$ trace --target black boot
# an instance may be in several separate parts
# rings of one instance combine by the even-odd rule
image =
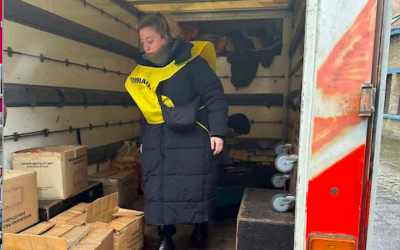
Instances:
[[[176,229],[175,226],[171,225],[167,225],[169,226],[162,226],[158,227],[158,232],[160,239],[160,243],[158,248],[156,249],[161,250],[175,250],[175,246],[173,240],[172,241],[172,236],[176,233]]]
[[[201,223],[196,223],[192,234],[191,241],[194,247],[199,248],[204,246],[206,242],[208,234],[208,224],[207,222],[203,222]]]

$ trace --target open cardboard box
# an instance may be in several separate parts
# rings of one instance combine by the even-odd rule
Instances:
[[[144,246],[144,213],[139,211],[124,209],[118,207],[118,193],[114,193],[97,200],[87,206],[86,211],[86,216],[85,220],[87,225],[93,224],[97,227],[103,227],[112,228],[114,231],[114,250],[142,250]]]
[[[114,248],[78,248],[88,250],[96,249],[133,250],[142,250],[144,245],[144,212],[123,209],[118,207],[118,193],[114,193],[97,200],[90,204],[82,203],[60,214],[53,218],[48,222],[41,223],[34,227],[23,232],[19,235],[13,234],[5,234],[5,240],[8,244],[6,249],[19,250],[42,250],[58,249],[63,250],[65,246],[66,242],[63,238],[53,238],[54,233],[50,231],[56,229],[56,232],[71,229],[79,230],[73,234],[83,234],[88,230],[92,229],[100,230],[101,228],[111,230],[112,234]],[[34,244],[46,244],[51,244],[52,248],[36,248],[22,247]],[[14,241],[17,240],[25,243],[18,245],[13,244],[7,241]],[[82,247],[80,243],[74,247]],[[65,236],[59,233],[57,236]],[[33,231],[36,235],[32,236]],[[42,236],[37,236],[39,233]]]
[[[119,201],[118,206],[122,208],[128,208],[132,203],[138,196],[139,182],[139,177],[137,173],[133,170],[114,170],[110,169],[96,173],[89,176],[89,181],[99,181],[103,183],[103,191],[104,195],[111,194],[118,191],[119,197]]]
[[[108,250],[113,249],[113,231],[111,228],[103,227],[97,227],[90,225],[79,226],[67,224],[56,224],[52,222],[42,222],[18,234],[4,233],[4,250],[57,250]]]

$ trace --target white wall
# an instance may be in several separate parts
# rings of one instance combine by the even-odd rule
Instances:
[[[135,66],[132,59],[110,52],[10,21],[5,20],[3,24],[4,30],[4,48],[10,47],[15,51],[36,55],[42,54],[46,57],[62,60],[68,59],[69,61],[101,68],[105,67],[109,70],[130,73]],[[127,76],[110,73],[73,66],[66,67],[64,64],[47,61],[42,62],[38,59],[15,54],[11,57],[3,52],[4,68],[4,82],[25,85],[56,86],[88,89],[118,91],[125,91],[124,84]],[[8,114],[7,125],[4,130],[5,136],[15,133],[23,133],[49,129],[50,131],[67,129],[71,127],[87,127],[90,123],[94,125],[139,119],[139,111],[136,107],[101,106],[91,107],[38,107],[8,108]],[[37,0],[28,0],[27,2],[60,16],[137,47],[138,41],[137,35],[133,29],[128,29],[126,25],[100,13],[96,10],[88,6],[84,7],[82,2],[77,0],[49,0],[45,1]],[[139,135],[139,124],[135,124],[89,130],[82,130],[81,135],[82,143],[91,148],[131,138]],[[63,133],[51,134],[47,137],[40,136],[21,138],[16,142],[7,139],[4,146],[5,166],[6,170],[12,168],[10,158],[12,153],[18,150],[38,146],[62,144],[77,144],[77,138],[76,133]],[[118,6],[107,0],[90,0],[89,2],[137,28],[137,19]]]
[[[88,6],[84,7],[82,1],[78,0],[23,0],[23,1],[57,15],[75,22],[92,29],[130,44],[137,46],[139,41],[137,32],[131,29],[128,29],[127,25],[120,22],[117,22],[109,16],[103,15],[97,10]],[[105,12],[117,17],[125,22],[130,24],[134,27],[137,27],[138,20],[123,9],[117,6],[113,3],[107,0],[86,0],[90,3],[99,8],[103,8]]]
[[[219,57],[217,61],[217,74],[220,78],[226,94],[285,94],[285,92],[288,87],[288,51],[291,39],[291,31],[289,14],[286,13],[279,16],[283,18],[283,46],[281,55],[275,57],[272,64],[269,68],[265,68],[260,64],[256,74],[256,77],[248,87],[242,88],[237,90],[231,82],[231,64],[228,62],[226,57]],[[261,121],[271,121],[282,120],[284,115],[285,106],[281,107],[271,107],[271,108],[260,106],[230,106],[229,114],[238,113],[242,113],[248,116],[250,120]],[[262,138],[281,139],[283,136],[283,124],[274,124],[260,123],[258,124],[253,124],[249,135],[243,136],[249,138]],[[257,21],[258,26],[261,21]]]

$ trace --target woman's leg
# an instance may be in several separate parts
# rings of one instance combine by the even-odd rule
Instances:
[[[207,239],[208,233],[208,222],[203,222],[201,223],[197,223],[195,224],[191,239],[193,246],[197,247],[201,247],[205,245]]]
[[[176,229],[174,225],[168,225],[164,226],[159,226],[158,228],[158,232],[160,239],[160,243],[158,249],[159,250],[174,250],[175,248],[174,241],[173,243],[172,236],[176,233]]]

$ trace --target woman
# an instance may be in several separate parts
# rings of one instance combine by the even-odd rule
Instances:
[[[196,246],[204,245],[207,234],[207,223],[210,219],[213,211],[214,195],[216,180],[216,171],[213,156],[219,154],[223,148],[223,140],[227,131],[228,106],[221,82],[211,67],[215,67],[215,53],[211,44],[206,42],[190,43],[180,40],[180,33],[177,23],[165,15],[157,14],[142,18],[139,29],[140,38],[144,52],[141,58],[136,61],[138,65],[126,81],[126,88],[140,108],[145,119],[141,126],[142,158],[143,171],[145,186],[145,216],[147,224],[158,226],[160,241],[159,250],[166,250],[174,249],[172,237],[176,232],[174,224],[195,224],[192,236],[192,243]],[[199,98],[200,104],[195,108],[198,112],[196,121],[193,125],[181,130],[167,124],[166,109],[161,107],[165,106],[177,109],[195,104]]]

